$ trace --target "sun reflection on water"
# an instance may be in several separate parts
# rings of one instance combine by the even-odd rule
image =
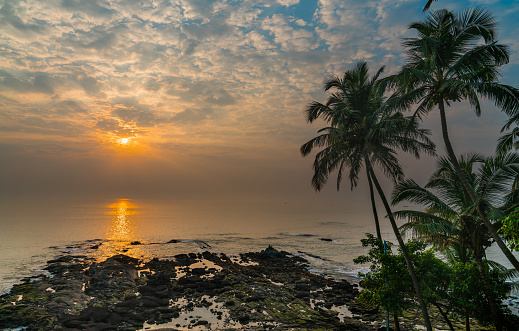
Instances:
[[[90,250],[93,256],[100,260],[104,260],[112,256],[119,254],[124,254],[132,257],[143,258],[148,255],[143,251],[141,243],[136,233],[136,222],[134,216],[139,214],[138,207],[135,203],[133,203],[128,199],[120,199],[116,202],[108,205],[107,204],[105,214],[111,218],[107,219],[106,236],[106,240],[100,240],[99,243],[93,245]]]
[[[131,241],[135,239],[134,227],[133,222],[133,216],[138,214],[137,207],[134,203],[131,202],[127,199],[119,199],[118,202],[109,205],[107,214],[112,216],[112,220],[111,225],[109,230],[108,239],[118,241]]]

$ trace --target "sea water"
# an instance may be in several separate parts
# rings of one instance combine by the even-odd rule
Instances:
[[[375,233],[373,218],[369,212],[357,213],[340,210],[326,210],[288,203],[257,202],[253,203],[212,201],[139,200],[132,199],[114,198],[95,201],[67,200],[43,201],[13,201],[0,203],[0,293],[4,293],[23,277],[44,273],[45,262],[62,254],[85,254],[101,260],[116,254],[126,254],[140,259],[167,258],[182,253],[209,251],[234,256],[247,252],[261,251],[270,245],[279,250],[302,256],[309,260],[311,272],[322,273],[335,277],[355,280],[359,272],[367,271],[367,266],[354,264],[352,259],[367,252],[360,241],[368,233]],[[382,236],[390,241],[396,242],[388,220],[381,217]],[[497,250],[491,249],[489,254],[496,261],[507,264]]]
[[[355,276],[364,267],[354,265],[352,259],[365,252],[360,242],[366,232],[374,232],[372,216],[354,213],[318,211],[285,203],[261,203],[249,204],[213,201],[200,201],[142,200],[116,198],[97,201],[15,201],[0,204],[0,292],[5,292],[22,277],[41,273],[46,261],[65,252],[76,253],[88,253],[100,259],[122,252],[140,258],[163,257],[172,256],[179,253],[209,251],[231,255],[265,249],[269,245],[293,254],[305,255],[315,272],[331,273]],[[390,236],[390,226],[383,226],[384,232]],[[142,245],[130,245],[139,241]]]

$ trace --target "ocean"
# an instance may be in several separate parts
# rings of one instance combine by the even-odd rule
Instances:
[[[0,293],[5,293],[23,277],[44,273],[45,262],[64,253],[83,254],[102,260],[115,254],[126,254],[140,259],[165,258],[181,253],[210,251],[235,256],[241,253],[260,251],[271,245],[276,249],[303,256],[309,261],[311,271],[355,281],[359,272],[367,271],[367,266],[353,264],[352,259],[367,252],[360,242],[367,232],[375,233],[373,218],[370,213],[319,210],[309,206],[280,203],[254,202],[249,204],[241,202],[149,200],[115,198],[96,201],[67,200],[31,201],[5,201],[0,204]],[[382,217],[382,236],[388,240],[396,242],[388,221]],[[490,258],[508,266],[499,251],[493,248],[488,253]]]

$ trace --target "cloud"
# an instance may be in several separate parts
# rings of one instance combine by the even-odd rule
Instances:
[[[279,3],[284,6],[288,7],[294,5],[299,4],[299,0],[278,0]]]
[[[131,122],[135,123],[138,127],[149,127],[153,126],[157,124],[158,120],[155,114],[151,112],[138,109],[131,107],[127,107],[123,105],[115,105],[114,109],[111,113],[111,115],[120,119],[126,122]]]
[[[174,123],[182,122],[186,123],[198,123],[205,120],[210,119],[213,114],[213,108],[203,108],[201,109],[187,109],[180,112],[174,115],[171,120]]]
[[[238,154],[239,159],[266,153],[263,157],[270,160],[274,154],[284,158],[288,151],[294,151],[293,158],[299,158],[298,145],[317,131],[304,122],[303,110],[311,99],[325,101],[322,83],[328,77],[341,74],[360,60],[368,60],[372,70],[386,64],[386,73],[397,70],[404,60],[400,39],[410,34],[406,27],[410,22],[423,18],[420,1],[328,0],[303,1],[293,0],[242,1],[172,0],[141,1],[137,0],[30,0],[26,1],[3,1],[0,10],[0,143],[23,144],[23,150],[62,151],[97,150],[119,136],[138,137],[164,157],[175,158],[175,149],[162,149],[166,146],[180,146],[186,151],[202,150],[204,155]],[[511,65],[503,71],[503,80],[514,84],[518,60],[516,7],[496,2],[488,5],[502,21],[499,39],[511,46]],[[472,3],[463,1],[455,6],[463,7]]]

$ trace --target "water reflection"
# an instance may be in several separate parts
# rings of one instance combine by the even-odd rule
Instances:
[[[135,231],[133,221],[133,216],[138,214],[137,206],[128,199],[119,199],[118,202],[109,205],[108,208],[107,214],[112,216],[111,224],[108,235],[108,239],[118,241],[131,241],[135,239]]]
[[[96,259],[103,260],[117,254],[123,254],[137,258],[141,258],[146,255],[143,251],[142,246],[134,244],[141,241],[137,238],[136,227],[134,216],[139,214],[138,206],[127,199],[120,199],[116,202],[106,206],[105,214],[111,217],[107,219],[106,234],[107,240],[101,240],[93,244],[89,250]]]

